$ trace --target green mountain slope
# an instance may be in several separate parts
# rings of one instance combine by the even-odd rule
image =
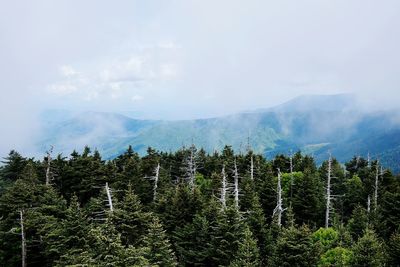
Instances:
[[[370,113],[364,113],[351,108],[352,98],[344,95],[337,96],[310,96],[297,98],[292,101],[274,108],[216,118],[178,121],[163,121],[137,120],[116,114],[89,112],[59,123],[55,124],[46,131],[46,137],[38,145],[43,152],[49,145],[54,145],[59,152],[68,152],[86,145],[99,149],[107,157],[112,157],[122,152],[128,145],[132,145],[140,154],[144,154],[149,146],[165,151],[174,151],[185,145],[193,143],[209,152],[220,150],[226,145],[231,145],[237,151],[244,151],[249,143],[255,151],[270,157],[280,153],[286,154],[292,151],[301,150],[306,153],[313,154],[319,162],[326,159],[328,151],[332,152],[335,157],[342,161],[348,160],[356,153],[365,157],[369,152],[372,157],[378,157],[390,167],[396,171],[400,170],[395,158],[400,154],[400,124],[395,120],[400,118],[399,113],[393,111]]]

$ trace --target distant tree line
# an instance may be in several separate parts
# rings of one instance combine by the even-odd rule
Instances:
[[[357,157],[342,165],[329,154],[321,166],[317,166],[313,158],[299,152],[288,155],[278,155],[270,161],[248,148],[246,153],[236,154],[228,145],[220,152],[208,153],[191,145],[173,153],[162,152],[149,148],[142,158],[130,147],[122,154],[111,160],[103,160],[99,152],[86,146],[81,154],[75,151],[68,157],[53,155],[51,149],[42,160],[24,157],[15,151],[11,151],[0,168],[0,266],[221,266],[400,266],[400,178],[374,160]]]

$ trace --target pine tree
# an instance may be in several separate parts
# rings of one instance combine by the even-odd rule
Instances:
[[[43,239],[46,247],[47,257],[53,257],[55,262],[62,263],[61,258],[67,254],[70,255],[76,255],[81,253],[88,249],[87,237],[89,229],[89,221],[86,215],[80,207],[76,195],[71,200],[68,208],[65,213],[65,218],[50,227],[43,230]]]
[[[23,157],[17,152],[15,150],[11,150],[7,157],[0,163],[4,164],[3,168],[1,170],[1,176],[4,180],[13,182],[20,178],[21,173],[24,169],[27,163],[27,159]]]
[[[353,211],[351,218],[348,223],[347,225],[350,233],[354,239],[358,239],[361,235],[362,236],[365,230],[368,226],[368,224],[369,220],[367,211],[362,207],[361,206],[357,206]]]
[[[219,265],[226,266],[230,264],[237,252],[239,245],[240,241],[243,237],[245,226],[245,224],[239,213],[234,206],[230,205],[224,210],[220,210],[217,216],[216,225],[212,229],[213,257],[214,264]]]
[[[211,252],[211,233],[210,235],[211,228],[209,223],[206,217],[200,215],[196,215],[192,223],[186,225],[177,229],[174,234],[174,241],[179,262],[184,263],[191,266],[208,266],[212,265]]]
[[[187,184],[180,184],[179,185],[171,189],[158,199],[156,205],[156,211],[160,216],[162,221],[165,228],[168,233],[172,233],[177,226],[181,226],[191,222],[196,214],[202,210],[203,206],[203,201],[201,197],[200,192],[198,188],[196,188],[192,191]]]
[[[370,229],[366,229],[364,234],[352,248],[354,255],[352,262],[353,266],[384,266],[385,262],[384,250],[382,244],[378,239],[374,231]]]
[[[165,267],[176,266],[177,262],[173,251],[171,245],[161,224],[157,218],[154,218],[152,222],[150,223],[148,231],[146,235],[143,240],[143,244],[146,249],[144,256],[152,265],[165,266]]]
[[[2,220],[0,232],[5,237],[0,239],[1,245],[4,249],[3,256],[5,259],[4,264],[11,266],[15,266],[20,260],[20,236],[16,235],[15,230],[17,226],[16,222],[19,222],[19,211],[23,210],[25,239],[26,246],[28,251],[26,262],[41,262],[48,263],[45,257],[46,251],[41,237],[44,229],[56,223],[59,217],[62,217],[65,210],[65,201],[50,187],[46,186],[38,180],[36,169],[33,162],[28,162],[15,183],[7,189],[5,193],[0,197],[0,212]]]
[[[143,233],[145,233],[147,229],[152,217],[151,213],[144,211],[139,199],[137,195],[135,195],[130,185],[129,185],[124,197],[122,201],[118,202],[115,206],[115,209],[111,217],[112,222],[115,226],[117,230],[121,235],[122,244],[135,246],[139,244],[142,240]]]
[[[400,233],[398,232],[394,232],[391,236],[388,242],[387,249],[388,254],[389,258],[389,264],[392,266],[400,266]]]
[[[322,193],[323,186],[314,172],[313,174],[310,169],[306,169],[303,176],[296,176],[295,183],[296,185],[293,191],[292,207],[295,214],[296,222],[301,225],[302,223],[321,225],[323,218],[324,205],[323,192]]]
[[[249,228],[250,227],[245,227],[243,239],[239,242],[238,249],[236,253],[234,261],[229,265],[232,267],[253,267],[260,266],[259,250],[257,244],[256,240],[253,237],[252,233]]]
[[[275,254],[274,257],[274,266],[315,266],[318,259],[319,249],[315,244],[312,239],[311,232],[307,226],[302,226],[299,228],[291,227],[284,229],[279,236],[277,241]]]

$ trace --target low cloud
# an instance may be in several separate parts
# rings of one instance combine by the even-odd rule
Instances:
[[[135,48],[136,52],[132,55],[127,57],[121,57],[99,63],[95,68],[91,64],[79,68],[69,65],[64,65],[59,68],[60,80],[53,83],[47,86],[49,92],[61,96],[69,95],[78,100],[92,101],[99,98],[105,99],[109,98],[115,100],[123,98],[130,98],[134,103],[145,98],[140,94],[148,88],[158,86],[160,83],[174,80],[179,77],[179,70],[178,63],[171,54],[176,54],[179,46],[172,42],[167,42],[149,46],[139,47]]]

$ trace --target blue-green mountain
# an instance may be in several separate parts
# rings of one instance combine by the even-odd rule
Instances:
[[[313,95],[298,97],[286,103],[272,108],[249,111],[222,117],[203,119],[171,121],[143,120],[133,119],[122,115],[110,113],[86,112],[77,116],[47,115],[43,139],[39,142],[38,146],[41,151],[45,151],[50,145],[54,145],[56,152],[70,153],[73,149],[81,149],[85,144],[97,149],[104,155],[109,158],[122,152],[130,145],[142,155],[149,146],[164,151],[174,151],[184,146],[193,143],[209,152],[220,150],[226,145],[231,145],[237,151],[244,150],[250,145],[254,151],[271,157],[279,153],[288,153],[300,150],[305,153],[314,155],[319,163],[328,157],[328,150],[340,161],[348,160],[355,155],[366,157],[369,152],[371,158],[378,158],[387,166],[396,171],[400,171],[400,113],[396,111],[379,111],[369,112],[356,108],[354,97],[347,95],[340,95],[318,96]]]

